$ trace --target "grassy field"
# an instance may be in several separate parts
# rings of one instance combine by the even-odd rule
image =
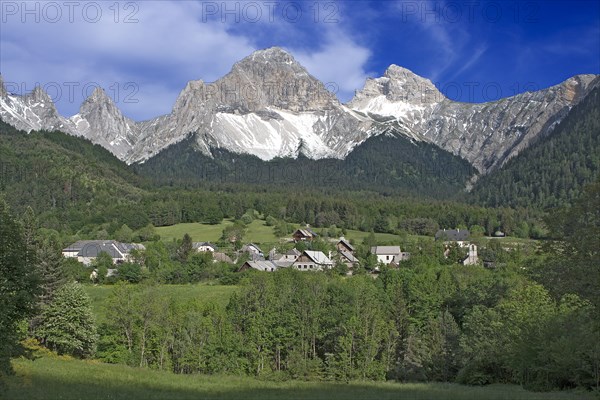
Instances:
[[[181,239],[186,232],[192,237],[193,241],[207,241],[216,242],[221,236],[224,228],[233,224],[232,220],[223,220],[221,224],[212,225],[197,223],[184,223],[163,227],[158,227],[157,231],[162,240],[169,241],[176,239]],[[273,243],[281,240],[273,232],[273,227],[265,226],[265,221],[256,219],[248,227],[246,238],[248,242],[265,243]]]
[[[593,397],[572,393],[536,393],[528,392],[517,386],[495,385],[484,387],[470,387],[453,384],[410,384],[363,382],[337,383],[288,381],[280,382],[270,382],[247,377],[210,376],[198,375],[177,375],[166,372],[139,369],[118,365],[103,364],[91,361],[67,360],[55,358],[41,358],[34,361],[20,359],[12,361],[17,373],[7,381],[7,393],[0,393],[0,398],[10,400],[77,400],[81,399],[90,400],[102,399],[119,400],[168,400],[191,399],[215,400],[219,399],[268,400],[280,399],[307,400],[390,400],[394,399],[427,400],[437,399],[446,400],[560,400],[564,399],[585,400]]]
[[[228,302],[231,295],[237,288],[236,286],[211,285],[202,283],[200,284],[178,285],[159,285],[158,290],[162,293],[170,297],[176,297],[182,299],[198,298],[208,303],[211,302],[225,307]],[[105,313],[104,305],[114,286],[107,285],[103,286],[98,286],[86,285],[85,289],[92,301],[93,310],[99,322],[103,321]]]
[[[225,220],[220,224],[212,225],[197,223],[183,223],[170,226],[158,227],[157,231],[162,240],[169,241],[176,239],[181,239],[185,233],[188,233],[194,241],[207,241],[216,242],[221,236],[223,229],[233,223],[231,220]],[[247,233],[245,237],[245,241],[261,244],[273,244],[289,238],[280,238],[275,235],[272,227],[266,226],[264,221],[256,219],[248,227]],[[375,233],[376,240],[381,243],[400,243],[402,238],[398,235],[383,233]],[[346,234],[346,238],[358,242],[363,242],[361,241],[371,233],[355,230],[348,230]],[[433,240],[433,237],[421,236],[416,236],[408,235],[409,240],[423,239],[428,240]],[[317,234],[320,231],[316,229]]]
[[[181,239],[186,232],[192,237],[193,241],[207,241],[216,242],[221,236],[223,230],[226,226],[234,224],[229,220],[224,220],[221,224],[214,225],[195,223],[182,223],[170,226],[160,227],[156,228],[157,232],[160,236],[162,240],[169,241],[176,239]]]

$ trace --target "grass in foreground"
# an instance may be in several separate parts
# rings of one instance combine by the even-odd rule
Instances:
[[[8,389],[3,398],[13,400],[63,400],[80,399],[93,400],[100,399],[123,400],[161,400],[198,399],[209,400],[224,399],[267,400],[275,399],[314,400],[356,399],[365,400],[390,400],[394,399],[427,400],[437,399],[448,400],[521,400],[534,400],[591,399],[591,396],[572,393],[532,393],[512,385],[493,385],[485,387],[470,387],[453,384],[410,384],[362,382],[340,383],[288,381],[284,382],[268,382],[246,377],[207,376],[201,375],[177,375],[170,373],[85,361],[42,358],[35,361],[20,359],[13,362],[17,375],[8,379]]]

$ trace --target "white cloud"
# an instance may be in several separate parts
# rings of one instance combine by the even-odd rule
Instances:
[[[296,59],[314,76],[326,84],[330,84],[328,88],[338,88],[337,94],[339,99],[344,102],[349,101],[353,95],[355,90],[363,87],[366,79],[369,74],[365,71],[365,65],[372,54],[370,50],[353,42],[349,37],[338,31],[327,33],[327,39],[325,45],[321,48],[315,51],[292,51]]]
[[[110,95],[119,90],[118,106],[131,118],[141,120],[170,112],[178,94],[189,80],[200,79],[212,82],[230,71],[232,65],[258,48],[255,35],[259,29],[280,32],[291,25],[285,21],[265,22],[241,28],[231,25],[232,18],[223,23],[220,19],[207,20],[201,16],[204,10],[201,2],[183,1],[179,2],[150,1],[135,3],[140,9],[126,8],[123,2],[116,23],[113,2],[95,2],[101,5],[102,16],[96,24],[88,21],[96,15],[92,10],[85,15],[81,9],[75,9],[73,22],[69,21],[68,9],[64,8],[62,17],[57,23],[49,23],[40,9],[40,23],[34,21],[35,15],[25,15],[26,23],[22,22],[21,10],[15,15],[3,15],[0,40],[0,70],[5,81],[17,84],[27,91],[32,90],[36,82],[44,85],[58,83],[64,93],[57,101],[59,112],[68,116],[76,113],[85,98],[84,86],[96,83],[105,88]],[[369,50],[357,44],[337,26],[320,27],[309,21],[305,27],[294,26],[295,31],[305,29],[314,40],[307,48],[293,47],[296,43],[288,37],[276,45],[289,48],[298,60],[315,76],[325,82],[335,82],[339,87],[338,97],[347,101],[355,89],[362,87],[366,76],[364,66],[370,55]],[[123,19],[133,11],[138,23],[123,23]],[[137,84],[138,92],[123,87],[128,81]],[[73,96],[68,96],[70,82],[78,83]],[[123,102],[127,95],[138,103]],[[315,31],[327,31],[322,39]]]
[[[50,82],[78,82],[82,86],[90,82],[97,82],[105,87],[133,82],[139,86],[140,102],[123,104],[125,112],[136,119],[144,119],[170,111],[176,95],[188,80],[197,79],[214,80],[228,72],[234,62],[256,49],[250,38],[229,34],[226,24],[218,22],[201,22],[199,2],[139,2],[138,23],[115,23],[113,12],[107,8],[114,3],[102,3],[103,17],[96,23],[86,22],[77,12],[73,23],[69,22],[67,14],[57,23],[45,23],[42,14],[41,23],[35,23],[33,18],[23,24],[19,14],[2,22],[2,36],[0,44],[0,69],[6,81],[22,83],[31,91],[35,82],[43,84]],[[67,115],[76,113],[82,100],[79,92],[73,102],[63,97],[58,102],[59,111]],[[180,87],[166,88],[177,81]],[[119,18],[124,19],[123,9]]]

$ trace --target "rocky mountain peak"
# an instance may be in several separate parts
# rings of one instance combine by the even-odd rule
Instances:
[[[419,107],[425,106],[443,101],[445,98],[437,89],[431,81],[416,74],[409,69],[392,64],[387,69],[382,77],[376,78],[368,78],[362,90],[357,91],[354,98],[349,103],[350,107],[369,112],[378,113],[385,113],[390,107],[393,108],[395,104],[402,108],[401,104]]]
[[[204,103],[210,95],[205,84],[202,80],[194,80],[188,82],[177,98],[173,108],[173,113],[176,114],[187,108],[191,106],[197,107]]]
[[[314,77],[286,51],[276,46],[268,49],[256,51],[233,66],[231,72],[215,83],[219,87],[221,105],[243,113],[257,111],[261,111],[270,106],[295,111],[312,111],[320,109],[330,109],[340,105],[335,95],[327,90],[324,84]]]
[[[52,104],[53,107],[53,102],[52,100],[46,91],[44,91],[42,87],[38,85],[39,86],[35,86],[34,90],[30,93],[25,96],[28,99],[33,101],[37,103],[46,104]]]
[[[392,101],[402,101],[422,103],[427,104],[442,101],[444,97],[430,80],[416,74],[409,69],[392,64],[385,72],[383,76],[389,80],[384,85],[385,95]]]
[[[92,93],[82,104],[80,108],[80,115],[86,115],[92,113],[97,112],[97,110],[104,110],[103,112],[115,115],[116,114],[121,115],[120,111],[113,101],[106,93],[101,87],[96,87]]]
[[[6,90],[6,88],[3,79],[2,75],[0,73],[0,97],[6,97],[8,94]]]
[[[270,48],[255,51],[252,54],[242,61],[249,59],[253,61],[268,61],[288,63],[296,63],[296,61],[290,53],[283,49],[279,47],[275,46]]]
[[[70,118],[70,122],[74,125],[75,131],[89,139],[93,142],[101,145],[106,148],[110,148],[114,155],[122,159],[128,154],[139,135],[139,130],[134,122],[125,117],[111,98],[106,93],[102,88],[97,87],[93,92],[81,105],[79,114]]]

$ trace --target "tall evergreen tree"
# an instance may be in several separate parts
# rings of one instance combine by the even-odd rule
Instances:
[[[40,327],[37,331],[37,335],[46,346],[62,354],[68,354],[80,357],[86,357],[94,355],[97,338],[95,320],[92,311],[90,299],[79,283],[69,283],[60,288],[57,292],[52,302],[44,310]]]
[[[19,348],[17,330],[17,324],[23,319],[32,315],[35,307],[35,297],[38,291],[38,277],[34,270],[29,263],[31,256],[30,251],[26,243],[22,228],[12,217],[4,200],[0,198],[0,377],[12,373],[10,358],[18,353]]]
[[[193,248],[193,244],[192,239],[188,233],[184,234],[182,242],[177,251],[177,256],[180,262],[186,262]]]

